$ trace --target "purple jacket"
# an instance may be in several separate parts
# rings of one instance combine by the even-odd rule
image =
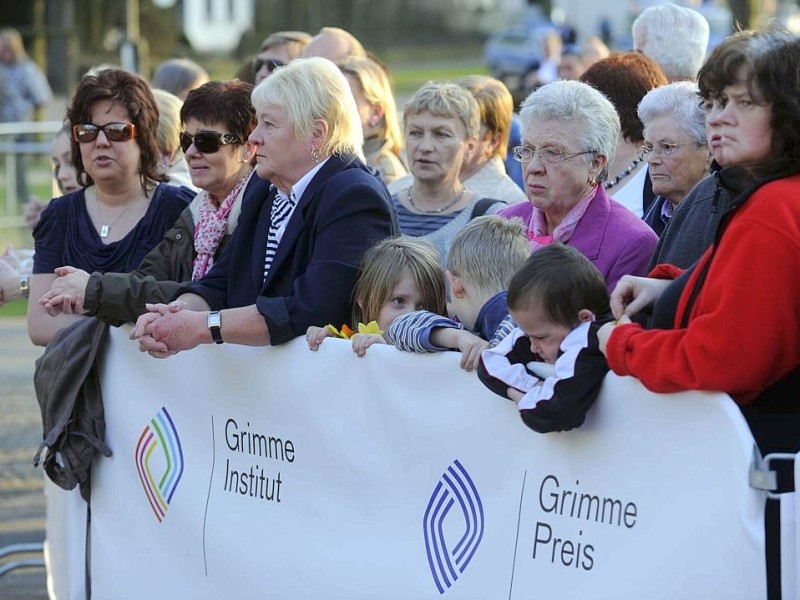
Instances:
[[[567,244],[580,251],[591,260],[606,279],[609,292],[612,291],[619,279],[626,274],[646,276],[648,263],[659,238],[648,225],[624,206],[609,198],[601,185]],[[533,208],[531,202],[522,202],[510,206],[497,213],[505,218],[520,217],[525,225],[529,226]]]

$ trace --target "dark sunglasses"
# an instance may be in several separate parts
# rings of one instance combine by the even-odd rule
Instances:
[[[180,135],[180,145],[184,153],[185,153],[193,143],[197,151],[207,154],[219,152],[220,146],[240,143],[239,139],[236,135],[229,133],[222,133],[211,130],[202,130],[193,135],[183,131]]]
[[[129,123],[115,122],[102,125],[97,125],[90,123],[86,123],[74,125],[72,131],[74,141],[84,143],[94,141],[101,130],[108,140],[118,142],[130,140],[135,136],[136,129],[135,125]]]
[[[276,69],[280,67],[286,66],[286,63],[282,61],[274,59],[265,59],[254,59],[253,67],[255,74],[262,69],[265,65],[270,73]]]

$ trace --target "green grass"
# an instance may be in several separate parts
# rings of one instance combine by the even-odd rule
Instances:
[[[27,310],[27,300],[23,299],[19,299],[5,304],[0,310],[0,318],[7,317],[25,317]]]
[[[399,69],[393,72],[394,85],[396,93],[411,94],[417,90],[420,86],[429,81],[454,81],[463,76],[477,74],[488,74],[486,68],[478,63],[474,65],[445,68],[425,68],[405,70]]]

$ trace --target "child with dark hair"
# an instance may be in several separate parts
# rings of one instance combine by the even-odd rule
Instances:
[[[601,325],[610,320],[609,298],[604,278],[594,265],[581,253],[572,247],[557,243],[538,249],[514,275],[509,285],[507,301],[510,314],[518,326],[500,344],[483,352],[478,370],[479,379],[492,391],[517,403],[523,420],[531,429],[541,433],[566,430],[580,426],[597,396],[609,367],[598,346],[597,331]]]

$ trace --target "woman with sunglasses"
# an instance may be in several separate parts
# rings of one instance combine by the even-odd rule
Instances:
[[[190,92],[179,114],[184,128],[180,135],[180,142],[194,184],[200,191],[162,240],[144,259],[137,270],[127,273],[91,273],[69,267],[57,269],[59,276],[40,301],[50,314],[76,312],[95,316],[113,325],[134,321],[146,311],[145,304],[169,301],[181,283],[197,280],[208,272],[236,228],[243,202],[259,201],[269,192],[269,183],[253,175],[253,146],[246,141],[256,124],[255,112],[250,100],[252,85],[234,79],[226,82],[212,81]]]
[[[514,148],[514,158],[522,164],[527,201],[515,204],[500,211],[499,215],[509,218],[521,218],[526,226],[533,251],[554,242],[561,242],[579,249],[598,269],[605,279],[610,291],[619,279],[626,274],[643,274],[658,238],[651,228],[633,213],[607,196],[603,183],[608,178],[608,165],[613,162],[620,129],[620,120],[614,105],[602,94],[590,85],[576,81],[561,80],[542,86],[528,96],[521,107],[522,145]]]
[[[299,57],[304,49],[311,40],[311,34],[299,31],[282,31],[271,34],[262,42],[259,53],[253,60],[253,71],[256,85],[269,76],[278,68],[284,66],[294,59]]]
[[[80,184],[86,187],[50,201],[33,232],[35,243],[34,267],[28,288],[33,298],[38,298],[49,289],[58,267],[69,265],[88,271],[129,271],[135,268],[146,254],[158,243],[186,206],[192,195],[191,191],[166,184],[156,140],[158,109],[150,88],[141,77],[120,69],[106,69],[82,79],[76,91],[67,115],[72,127],[72,154]],[[46,345],[55,332],[79,318],[74,315],[49,316],[42,305],[35,301],[28,304],[28,327],[31,340],[38,345]]]
[[[240,223],[228,247],[206,277],[183,287],[175,302],[147,307],[151,311],[140,317],[130,336],[139,340],[140,349],[161,358],[203,343],[226,342],[249,345],[279,345],[304,334],[309,326],[320,323],[343,323],[349,318],[353,290],[364,253],[373,243],[395,232],[387,187],[364,165],[363,134],[357,107],[344,74],[330,61],[319,57],[293,60],[255,88],[252,97],[259,123],[249,137],[256,146],[257,174],[274,185],[266,197],[243,206]]]

